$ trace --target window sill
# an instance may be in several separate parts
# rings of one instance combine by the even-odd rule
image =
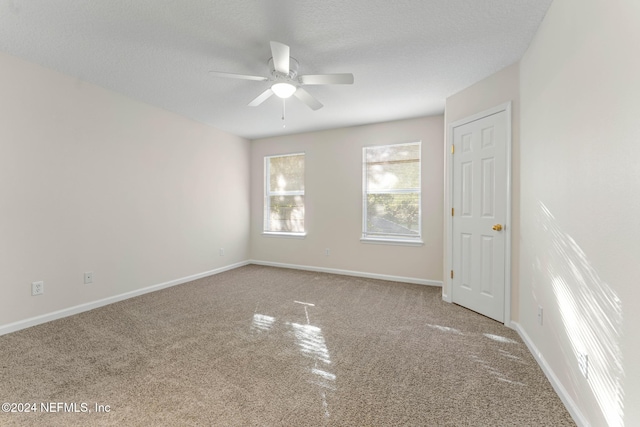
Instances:
[[[409,240],[395,239],[373,238],[361,238],[360,241],[367,244],[382,244],[404,246],[423,246],[424,242],[421,240]]]
[[[287,232],[262,232],[262,235],[266,237],[277,237],[286,238],[299,239],[303,239],[306,237],[307,233],[305,232],[301,233]]]

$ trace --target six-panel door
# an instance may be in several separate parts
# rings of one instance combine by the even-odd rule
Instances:
[[[452,295],[453,302],[502,322],[504,318],[505,270],[505,237],[507,169],[506,143],[507,139],[506,112],[502,111],[475,121],[453,128],[453,138],[455,150],[453,157],[453,267],[454,273]]]

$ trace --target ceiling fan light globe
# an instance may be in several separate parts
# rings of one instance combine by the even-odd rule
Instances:
[[[276,83],[271,86],[271,89],[274,93],[277,96],[284,99],[288,98],[293,95],[297,91],[297,87],[289,83],[282,82]]]

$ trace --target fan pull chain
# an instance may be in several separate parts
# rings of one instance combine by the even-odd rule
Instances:
[[[283,97],[282,102],[283,100],[282,113],[282,118],[283,128],[287,127],[286,126],[285,121],[285,100]]]

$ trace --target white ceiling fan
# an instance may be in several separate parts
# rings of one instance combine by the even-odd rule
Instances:
[[[322,109],[322,104],[301,86],[306,85],[349,84],[353,84],[354,80],[353,73],[305,75],[298,76],[298,61],[290,56],[290,47],[282,43],[270,41],[272,56],[268,62],[271,71],[269,77],[247,75],[214,71],[209,72],[215,76],[247,80],[264,81],[270,81],[270,86],[247,105],[253,107],[259,105],[274,94],[282,99],[286,99],[293,95],[313,110]]]

